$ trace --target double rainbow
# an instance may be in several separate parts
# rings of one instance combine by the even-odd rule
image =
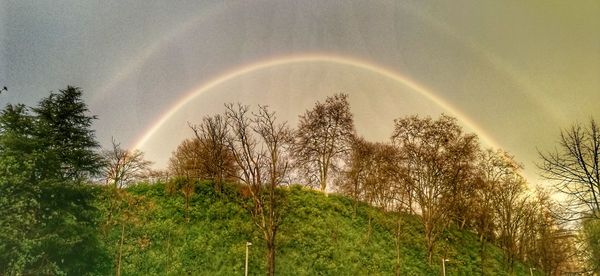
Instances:
[[[256,72],[262,70],[280,66],[304,63],[324,63],[347,66],[363,70],[380,75],[395,81],[407,87],[426,98],[437,105],[462,122],[463,125],[478,135],[483,143],[490,147],[499,148],[495,140],[490,137],[485,131],[466,115],[439,96],[434,93],[422,85],[397,72],[369,62],[354,58],[328,54],[304,54],[300,55],[280,57],[244,65],[235,68],[203,84],[189,92],[183,97],[176,101],[156,122],[151,124],[144,133],[134,144],[134,149],[141,149],[156,132],[174,115],[183,107],[204,93],[220,85],[244,75]]]

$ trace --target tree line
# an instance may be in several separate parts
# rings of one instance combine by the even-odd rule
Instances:
[[[486,244],[490,242],[505,250],[507,269],[511,270],[517,260],[539,267],[549,274],[556,273],[567,265],[574,251],[572,240],[563,238],[567,231],[556,216],[560,209],[547,190],[540,188],[531,190],[522,174],[522,166],[508,153],[500,149],[482,149],[475,134],[465,133],[452,116],[443,115],[438,118],[411,116],[396,119],[390,141],[386,143],[368,141],[357,134],[347,94],[337,94],[327,98],[299,116],[299,123],[294,130],[284,122],[277,122],[276,115],[265,106],[260,106],[253,112],[249,106],[228,104],[225,113],[206,117],[198,124],[190,124],[194,137],[184,141],[173,153],[169,163],[169,173],[174,176],[201,179],[214,179],[217,184],[222,181],[237,181],[246,185],[253,203],[248,208],[258,229],[262,232],[268,248],[268,271],[271,276],[275,270],[276,234],[285,213],[285,199],[278,192],[278,187],[294,183],[303,183],[324,192],[336,192],[391,212],[404,212],[416,214],[423,226],[429,263],[433,262],[434,256],[443,254],[436,246],[443,234],[450,227],[456,227],[476,233],[481,241],[480,253],[483,267],[488,251]]]
[[[87,273],[106,273],[110,257],[104,250],[96,230],[99,220],[98,210],[94,205],[98,190],[88,184],[91,177],[98,176],[104,163],[98,151],[99,145],[90,126],[96,117],[88,115],[87,105],[81,100],[81,89],[72,86],[43,98],[34,108],[19,104],[6,106],[0,113],[0,274],[13,275],[56,275],[60,274],[81,275]]]
[[[239,195],[267,246],[267,273],[275,274],[277,234],[286,213],[286,198],[282,188],[292,183],[302,183],[326,193],[337,192],[385,211],[414,214],[421,221],[429,263],[437,256],[445,258],[443,248],[438,248],[439,241],[450,226],[474,232],[480,239],[481,266],[485,266],[490,242],[506,251],[506,268],[510,271],[517,260],[539,267],[550,275],[565,270],[574,252],[586,252],[591,268],[597,271],[599,246],[593,242],[600,235],[598,219],[598,183],[600,136],[593,120],[589,127],[576,126],[562,132],[560,145],[555,152],[541,153],[541,173],[561,191],[567,192],[572,200],[565,206],[552,199],[550,191],[539,188],[531,190],[521,172],[523,167],[510,154],[500,149],[483,149],[474,134],[464,132],[454,117],[443,115],[438,118],[411,116],[396,118],[389,142],[371,142],[357,135],[347,94],[337,94],[318,102],[299,116],[299,123],[295,128],[278,119],[275,112],[266,106],[251,107],[241,104],[226,104],[224,113],[204,117],[197,123],[188,124],[194,136],[182,142],[172,154],[167,172],[153,172],[140,151],[123,149],[115,139],[109,149],[101,150],[90,126],[97,117],[89,115],[79,88],[68,87],[41,100],[37,106],[7,105],[0,114],[0,229],[0,262],[4,274],[82,274],[94,271],[101,274],[111,270],[120,276],[124,234],[148,207],[143,198],[129,194],[125,188],[143,179],[162,178],[168,191],[184,196],[186,217],[189,221],[188,207],[197,179],[213,180],[216,192],[221,192],[226,181],[240,183],[243,188]],[[587,250],[576,251],[570,232],[562,223],[568,214],[583,224],[582,238]],[[102,249],[101,240],[111,229],[119,229],[120,241],[110,255]],[[106,200],[106,217],[100,218],[94,200]],[[88,183],[97,183],[110,191],[100,196],[97,187]],[[398,236],[403,222],[398,220]]]

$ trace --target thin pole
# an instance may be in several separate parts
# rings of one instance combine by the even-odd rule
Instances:
[[[246,245],[246,251],[245,268],[245,276],[248,276],[248,264],[249,250],[249,246],[253,244],[249,242],[247,242]]]
[[[443,270],[443,276],[446,276],[445,261],[447,260],[444,258],[442,258]]]

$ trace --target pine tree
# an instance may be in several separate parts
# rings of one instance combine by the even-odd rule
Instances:
[[[101,169],[102,159],[96,150],[98,146],[91,125],[96,116],[89,116],[87,106],[81,99],[81,89],[69,87],[57,93],[52,93],[41,101],[36,108],[28,108],[23,105],[8,105],[0,114],[0,179],[0,226],[3,230],[0,239],[0,274],[70,274],[79,275],[91,272],[102,272],[107,257],[97,237],[96,225],[97,211],[93,204],[96,188],[85,184],[86,177],[94,175]]]

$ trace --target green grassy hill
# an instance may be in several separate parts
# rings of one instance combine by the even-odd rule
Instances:
[[[336,195],[326,196],[318,192],[297,186],[286,188],[288,203],[286,216],[277,237],[276,275],[394,275],[398,263],[399,275],[441,275],[441,257],[445,255],[450,260],[447,264],[447,275],[506,275],[502,251],[491,244],[487,244],[487,257],[483,267],[480,256],[480,245],[473,233],[453,229],[447,232],[439,245],[434,263],[428,265],[421,226],[416,217],[404,214],[389,214],[364,204],[355,204],[347,197]],[[253,242],[250,251],[250,275],[265,275],[265,245],[248,214],[238,203],[237,189],[235,185],[226,186],[223,194],[217,194],[209,183],[201,183],[196,186],[196,192],[191,200],[189,210],[189,222],[185,217],[184,198],[178,194],[167,195],[163,184],[146,185],[142,184],[129,188],[128,192],[137,199],[129,201],[121,215],[126,224],[115,223],[101,227],[106,247],[117,260],[121,231],[125,232],[122,248],[122,275],[244,275],[245,241]],[[517,275],[529,275],[529,268],[518,263],[513,272]],[[98,203],[106,218],[108,191],[104,199]],[[396,233],[400,233],[399,248],[396,242]]]

